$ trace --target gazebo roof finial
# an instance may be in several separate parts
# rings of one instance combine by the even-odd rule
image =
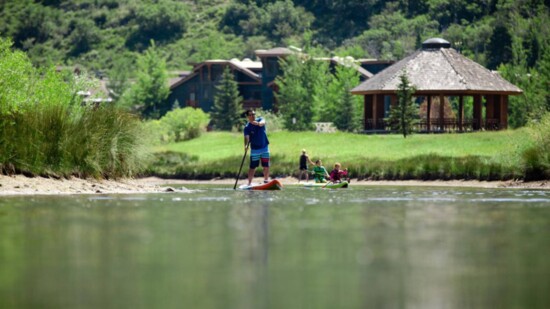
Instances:
[[[441,38],[430,38],[422,43],[422,49],[425,50],[429,49],[433,49],[450,48],[451,46],[450,42],[447,41]]]

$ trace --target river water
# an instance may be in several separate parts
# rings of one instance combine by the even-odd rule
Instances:
[[[353,187],[349,189],[325,190],[288,187],[283,191],[263,192],[233,191],[231,187],[191,186],[189,192],[135,195],[30,196],[0,198],[0,308],[550,308],[550,191],[507,189],[401,187]]]

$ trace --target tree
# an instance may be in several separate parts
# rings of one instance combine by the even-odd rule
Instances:
[[[328,74],[326,62],[317,61],[304,54],[292,55],[280,61],[283,74],[277,77],[276,81],[279,88],[277,96],[286,129],[296,131],[308,130],[313,128],[313,120],[315,116],[314,100],[316,79],[323,74]]]
[[[129,60],[129,57],[121,57],[114,61],[114,64],[112,68],[108,73],[108,87],[110,91],[110,95],[113,99],[115,103],[120,103],[122,97],[124,93],[129,87],[129,81],[131,74],[127,68],[132,66],[132,62]]]
[[[339,130],[352,132],[359,129],[360,121],[359,105],[358,101],[359,97],[351,94],[351,89],[359,83],[359,76],[357,70],[351,66],[352,62],[345,65],[339,65],[336,69],[336,82],[338,86],[338,90],[339,97],[336,103],[336,109],[332,116],[334,124]]]
[[[500,64],[504,64],[509,63],[512,59],[512,38],[507,28],[503,25],[499,25],[495,27],[487,48],[487,65],[489,69],[496,69]]]
[[[241,103],[243,100],[241,96],[239,96],[238,85],[229,67],[227,66],[224,70],[220,82],[216,87],[216,92],[214,100],[214,105],[211,114],[212,119],[217,129],[224,130],[230,130],[240,124],[240,114],[242,107]]]
[[[187,31],[189,19],[189,10],[188,5],[180,1],[158,0],[154,4],[145,2],[143,3],[137,3],[130,7],[134,21],[138,25],[128,38],[126,44],[129,47],[138,50],[142,50],[146,48],[151,39],[163,43],[171,42],[178,39]]]
[[[137,60],[137,70],[136,74],[137,80],[135,84],[130,89],[126,100],[140,111],[145,118],[153,118],[158,119],[168,108],[162,109],[166,99],[169,94],[169,89],[167,83],[166,60],[161,56],[156,47],[154,41],[151,41],[151,46],[146,50],[144,54],[140,55]]]
[[[413,128],[417,120],[416,118],[418,114],[417,107],[412,99],[412,95],[415,90],[408,78],[406,72],[403,72],[400,76],[400,82],[397,93],[398,99],[397,105],[390,110],[390,121],[392,124],[393,129],[397,130],[403,134],[404,138],[413,133]]]

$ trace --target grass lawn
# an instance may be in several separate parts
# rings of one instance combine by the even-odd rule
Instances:
[[[466,177],[477,178],[488,177],[484,173],[494,174],[497,168],[500,176],[494,175],[490,178],[505,178],[516,177],[513,171],[520,168],[520,152],[529,142],[529,137],[525,130],[508,130],[497,132],[482,132],[459,134],[417,134],[404,138],[400,135],[368,135],[343,133],[288,132],[284,131],[268,133],[272,158],[272,169],[275,174],[288,175],[297,173],[298,159],[302,149],[306,149],[312,160],[321,159],[326,167],[330,168],[335,162],[341,162],[344,167],[348,167],[358,176],[382,178],[426,178],[426,172],[429,178],[463,178],[466,168]],[[242,133],[216,132],[209,132],[194,140],[155,147],[155,152],[159,153],[186,154],[186,162],[168,162],[163,174],[170,174],[170,165],[174,166],[172,175],[180,175],[184,177],[197,177],[202,173],[204,177],[217,176],[228,177],[237,172],[244,150]],[[489,170],[483,173],[489,165]]]

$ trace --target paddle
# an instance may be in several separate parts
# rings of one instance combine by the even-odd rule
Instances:
[[[327,185],[331,184],[334,182],[330,181],[328,182],[323,186],[321,187],[323,188],[327,187]]]
[[[238,175],[237,175],[234,187],[234,190],[236,190],[236,188],[238,181],[239,180],[242,169],[246,156],[249,146],[250,142],[249,141],[246,145],[244,154],[242,160],[239,170]]]

